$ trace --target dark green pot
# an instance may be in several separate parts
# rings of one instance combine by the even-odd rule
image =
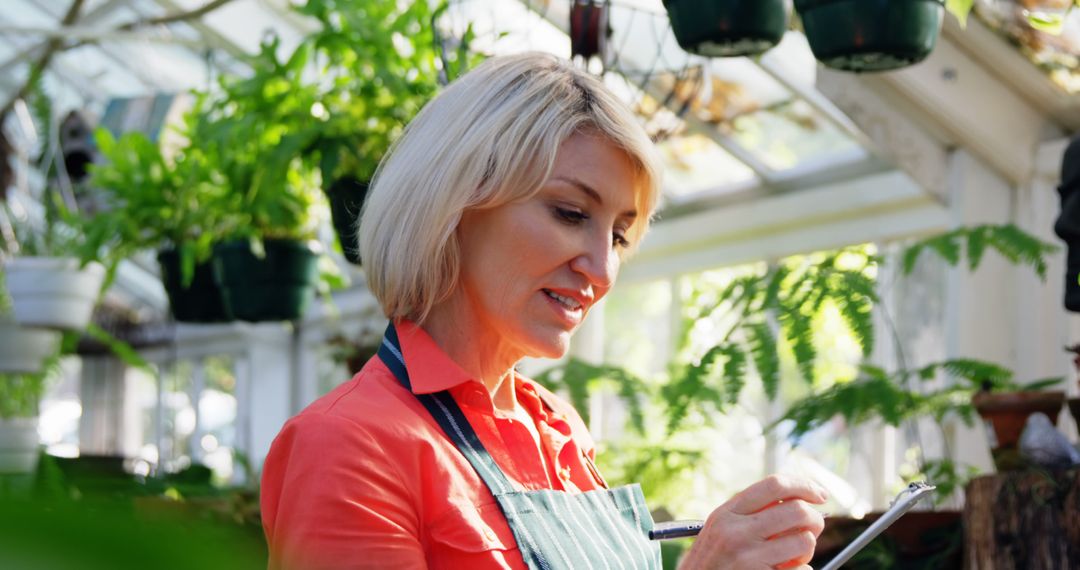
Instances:
[[[207,262],[195,265],[192,281],[188,287],[183,286],[179,253],[174,249],[159,251],[157,258],[160,264],[162,285],[165,287],[174,319],[179,322],[210,323],[228,322],[234,320],[224,303],[221,290],[216,282],[212,262]]]
[[[329,188],[325,189],[331,208],[332,221],[346,260],[353,264],[360,265],[361,261],[357,240],[357,235],[359,218],[368,188],[368,183],[352,177],[343,177],[336,180]]]
[[[844,71],[867,72],[893,70],[914,64],[926,58],[935,47],[944,16],[944,0],[795,0],[795,6],[801,18],[805,33],[815,57],[826,66]]]
[[[680,46],[687,52],[710,57],[728,57],[760,54],[774,46],[781,40],[787,28],[788,16],[784,0],[665,0],[664,4],[668,13],[675,36]]]
[[[226,305],[237,319],[253,322],[291,320],[300,319],[313,297],[318,274],[317,265],[319,254],[310,243],[290,240],[264,240],[266,257],[258,258],[251,249],[249,242],[241,240],[218,244],[214,249],[214,263],[216,275],[223,292]]]

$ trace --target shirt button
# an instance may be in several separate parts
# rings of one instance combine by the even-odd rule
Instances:
[[[559,478],[563,480],[569,480],[570,476],[570,472],[569,468],[563,468],[559,469],[558,474]]]
[[[489,528],[483,528],[483,535],[488,541],[495,542],[497,537],[493,531]]]

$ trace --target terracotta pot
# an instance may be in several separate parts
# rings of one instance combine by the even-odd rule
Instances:
[[[1065,400],[1065,393],[1061,391],[1024,391],[1020,392],[998,393],[978,392],[971,401],[982,418],[990,423],[993,429],[994,440],[990,445],[995,448],[1015,448],[1029,416],[1035,413],[1044,413],[1056,425],[1059,413]]]

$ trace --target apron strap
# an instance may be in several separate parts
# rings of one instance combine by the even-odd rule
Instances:
[[[443,391],[431,394],[415,394],[416,398],[423,404],[455,446],[465,457],[490,490],[496,497],[515,492],[515,487],[501,470],[483,445],[461,410],[448,391]],[[396,329],[391,321],[387,328],[378,353],[379,357],[402,385],[412,393],[411,383],[401,350],[400,344]]]

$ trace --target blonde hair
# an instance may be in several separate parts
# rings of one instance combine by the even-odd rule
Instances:
[[[578,131],[598,135],[624,151],[636,168],[638,220],[627,234],[632,244],[640,243],[659,198],[659,164],[653,145],[632,112],[596,78],[549,54],[528,53],[489,59],[449,86],[422,109],[390,150],[376,172],[360,218],[359,243],[368,285],[389,318],[407,318],[421,323],[435,304],[448,296],[457,283],[461,256],[454,233],[465,210],[495,207],[533,196],[550,176],[560,144]]]

